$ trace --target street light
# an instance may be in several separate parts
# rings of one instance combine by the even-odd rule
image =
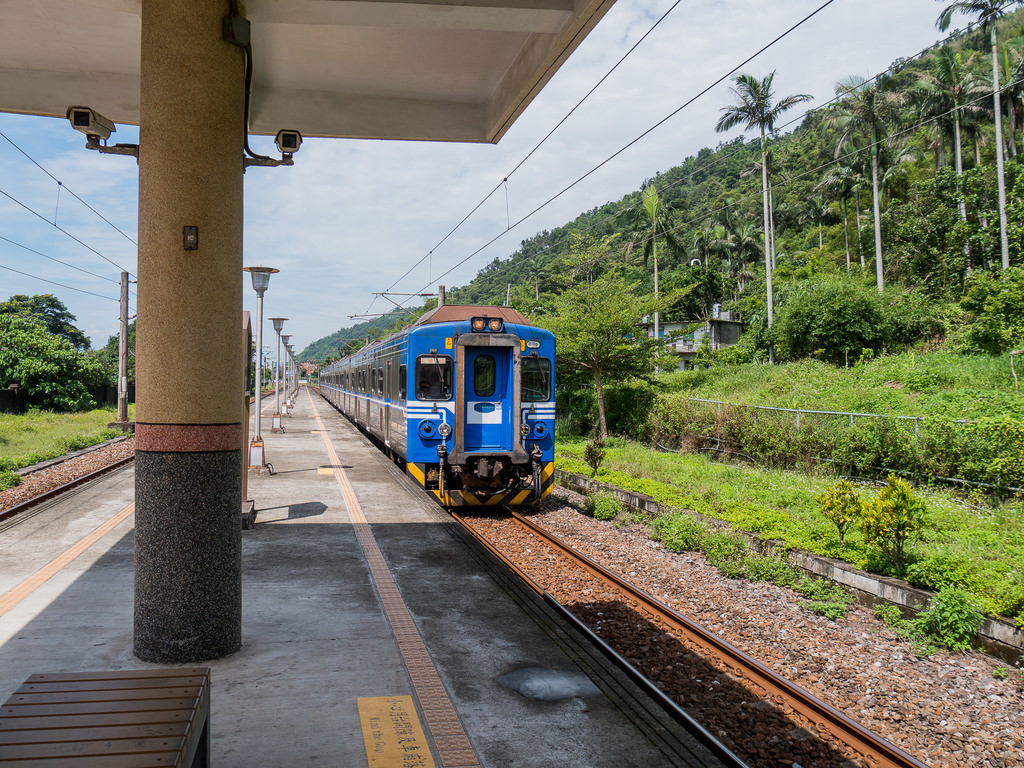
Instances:
[[[285,357],[284,366],[285,372],[287,372],[288,366],[288,343],[291,337],[291,334],[281,334],[281,341],[285,348]],[[286,391],[285,404],[282,411],[282,415],[286,415],[291,406],[291,402],[288,398],[287,392],[288,382],[286,374],[283,378],[283,385]]]
[[[296,368],[293,348],[291,344],[287,344],[286,347],[288,355],[289,373],[290,380],[288,384],[288,401],[291,407],[294,402],[294,397],[297,387],[295,383],[295,370]]]
[[[260,429],[262,389],[262,359],[258,359],[255,380],[256,400],[254,437],[250,444],[249,467],[262,469],[266,466]],[[243,271],[250,272],[253,288],[257,294],[257,346],[258,356],[262,354],[262,335],[263,295],[269,284],[270,275],[280,271],[275,268],[257,266],[253,267],[244,267]]]
[[[280,391],[283,380],[281,369],[281,333],[284,323],[288,318],[275,317],[270,319],[277,334],[277,346],[275,378],[276,405],[272,425],[272,430],[276,432],[282,430],[281,419],[281,404]]]

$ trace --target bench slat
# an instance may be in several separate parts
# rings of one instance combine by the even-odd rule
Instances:
[[[140,711],[193,711],[195,702],[191,700],[180,698],[134,701],[88,702],[64,702],[27,704],[11,707],[5,706],[0,709],[0,718],[13,717],[55,716],[81,713],[88,714],[95,714]]]
[[[125,755],[85,756],[76,758],[73,764],[73,768],[170,768],[175,766],[180,754],[175,752],[151,753],[143,755]],[[34,759],[25,760],[3,761],[3,768],[40,768],[44,763]],[[49,763],[46,768],[56,768],[57,764]],[[63,767],[68,763],[59,763]]]
[[[64,742],[78,742],[112,740],[180,737],[187,734],[189,723],[154,725],[149,724],[137,725],[107,725],[98,727],[42,729],[11,731],[0,731],[0,749],[17,744],[52,744]]]
[[[31,675],[26,679],[25,683],[95,680],[122,680],[177,677],[205,677],[208,673],[208,668],[149,668],[151,669],[66,673],[39,673]]]
[[[184,740],[177,737],[159,737],[134,739],[67,742],[61,742],[41,744],[20,744],[4,745],[0,764],[10,759],[47,758],[66,758],[82,756],[128,755],[156,752],[167,752],[180,753],[184,746]]]
[[[120,680],[48,681],[22,684],[14,694],[34,694],[52,692],[87,692],[134,690],[161,691],[167,689],[178,689],[198,687],[203,684],[203,678],[196,676],[181,676],[183,677]]]
[[[87,703],[111,701],[177,699],[195,700],[200,694],[202,686],[179,688],[162,688],[154,689],[146,688],[111,691],[54,691],[23,693],[15,693],[5,703],[5,707],[12,706],[69,702],[80,702]]]
[[[0,733],[9,730],[23,730],[128,725],[158,725],[190,722],[193,711],[186,709],[118,712],[114,713],[79,714],[77,708],[73,713],[62,715],[18,717],[0,717]]]

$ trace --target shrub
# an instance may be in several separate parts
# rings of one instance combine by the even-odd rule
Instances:
[[[613,520],[623,509],[622,502],[615,495],[605,492],[598,492],[587,497],[586,506],[587,512],[597,520]]]
[[[816,498],[821,514],[834,524],[838,530],[840,547],[845,546],[845,532],[860,519],[863,507],[859,494],[854,486],[846,480],[840,480],[829,489]]]
[[[968,593],[956,587],[948,587],[941,590],[934,599],[930,607],[916,618],[913,623],[920,631],[941,645],[951,650],[963,652],[969,650],[983,620],[983,615]]]
[[[860,527],[866,543],[879,549],[893,567],[897,575],[902,576],[906,571],[906,548],[910,540],[919,537],[926,520],[926,504],[915,495],[909,483],[891,474],[886,485],[875,500],[864,505]]]
[[[20,483],[21,477],[15,471],[7,469],[0,469],[0,491],[8,489],[16,486]]]
[[[848,590],[825,579],[814,579],[804,576],[797,581],[794,588],[807,599],[800,604],[806,609],[835,621],[846,616],[854,599]]]
[[[746,565],[745,561],[749,553],[749,547],[746,539],[741,533],[731,530],[711,532],[705,540],[703,548],[709,564],[719,568],[728,578],[741,578],[747,575]]]
[[[705,542],[710,535],[708,525],[702,521],[690,515],[670,514],[658,518],[652,522],[653,537],[662,542],[671,552],[703,551]]]
[[[604,443],[601,439],[596,439],[586,445],[584,452],[584,459],[592,470],[592,477],[596,476],[598,469],[606,454],[604,447]]]

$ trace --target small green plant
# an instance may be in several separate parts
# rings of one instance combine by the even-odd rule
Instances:
[[[596,476],[598,470],[602,461],[604,460],[606,453],[603,440],[595,439],[587,444],[584,451],[584,459],[591,468],[592,472],[592,477]]]
[[[4,469],[0,469],[0,491],[8,489],[16,486],[20,483],[21,477],[15,471]]]
[[[663,543],[667,549],[673,552],[702,551],[707,539],[710,534],[708,525],[697,518],[689,515],[675,513],[661,516],[654,520],[652,524],[653,537]]]
[[[603,492],[597,492],[587,497],[586,506],[587,511],[594,519],[603,521],[615,519],[623,510],[623,505],[620,499],[611,493]]]
[[[929,608],[920,614],[914,621],[917,628],[940,645],[951,650],[961,652],[968,651],[985,617],[967,592],[956,587],[946,587],[939,591]]]
[[[860,526],[865,542],[879,549],[900,577],[905,574],[907,562],[906,547],[911,540],[919,537],[925,525],[927,508],[923,501],[914,494],[910,484],[891,473],[886,484],[875,500],[864,504]]]
[[[1007,668],[1003,667],[998,667],[993,670],[993,677],[997,680],[1003,680],[1007,678],[1008,674]]]
[[[839,585],[831,582],[826,579],[814,579],[804,576],[797,581],[794,588],[807,599],[801,602],[801,606],[812,612],[823,616],[833,621],[846,617],[854,600],[850,592]]]
[[[938,650],[934,644],[924,632],[911,620],[905,619],[899,607],[893,604],[881,604],[874,607],[874,615],[895,633],[897,638],[910,643],[917,655],[922,656],[927,656]]]
[[[838,531],[840,547],[845,546],[845,533],[860,520],[863,507],[859,493],[853,485],[845,480],[841,480],[816,498],[821,514],[827,519],[834,524]]]

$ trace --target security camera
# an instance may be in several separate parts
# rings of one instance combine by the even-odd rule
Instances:
[[[290,130],[281,130],[276,135],[275,142],[278,149],[282,154],[288,156],[293,154],[299,150],[302,142],[302,136],[298,131]]]
[[[106,140],[112,132],[116,131],[113,121],[99,114],[89,107],[73,106],[67,110],[67,118],[74,129],[84,134],[91,140]]]

